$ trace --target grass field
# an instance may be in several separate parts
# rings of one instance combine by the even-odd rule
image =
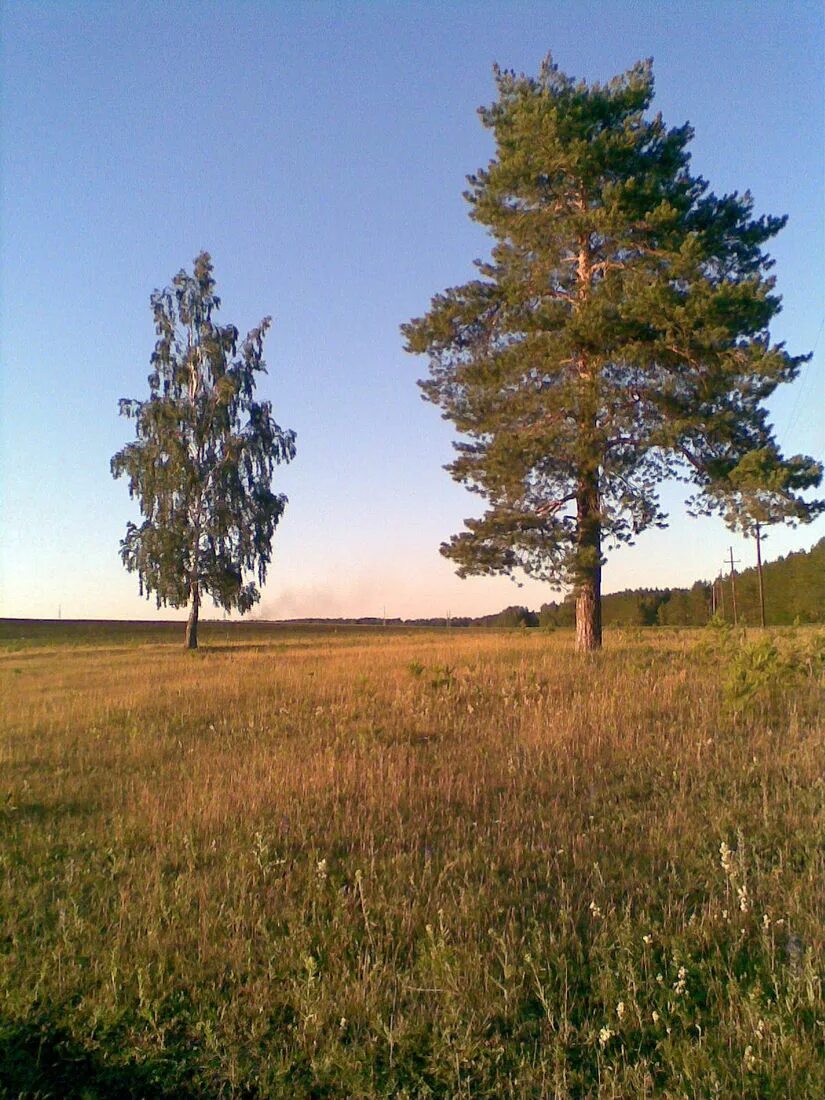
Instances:
[[[0,1097],[822,1097],[825,1093],[825,1008],[822,985],[825,930],[825,744],[822,701],[825,637],[804,630],[743,640],[726,631],[608,633],[605,650],[590,660],[576,657],[564,632],[203,630],[204,649],[187,654],[179,636],[65,626],[51,633],[6,623],[0,646],[0,814]]]

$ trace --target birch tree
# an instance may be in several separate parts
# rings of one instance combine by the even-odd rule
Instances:
[[[295,457],[295,434],[274,422],[270,401],[255,401],[256,377],[266,369],[263,353],[264,339],[271,322],[268,316],[241,341],[236,326],[218,324],[214,318],[220,307],[210,255],[203,251],[195,260],[192,275],[181,269],[167,288],[152,293],[151,302],[157,339],[151,359],[148,400],[121,399],[119,412],[135,422],[136,438],[111,458],[112,476],[128,478],[130,496],[139,500],[143,523],[129,523],[119,552],[127,570],[137,572],[141,594],[154,595],[158,606],[190,607],[184,643],[190,648],[197,648],[199,611],[206,594],[218,608],[247,612],[258,600],[271,558],[271,541],[286,504],[286,496],[271,489],[274,466]]]

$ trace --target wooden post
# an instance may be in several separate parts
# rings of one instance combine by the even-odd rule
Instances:
[[[729,553],[730,575],[731,585],[732,605],[734,626],[738,626],[738,621],[735,580],[736,580],[735,565],[733,555],[733,548],[729,547]]]
[[[760,608],[760,617],[761,627],[764,629],[766,625],[765,604],[763,573],[761,550],[761,525],[757,522],[755,528],[759,592]]]

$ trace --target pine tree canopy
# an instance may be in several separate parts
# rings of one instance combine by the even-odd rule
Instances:
[[[264,339],[271,322],[268,316],[241,341],[234,325],[218,325],[214,318],[220,307],[210,255],[204,251],[195,259],[193,275],[181,270],[166,289],[154,292],[151,297],[157,341],[151,359],[148,400],[122,399],[119,411],[136,422],[136,438],[110,460],[113,477],[128,477],[130,496],[137,497],[144,520],[139,526],[129,522],[120,553],[127,570],[138,572],[141,594],[154,594],[158,606],[183,607],[192,602],[195,634],[201,593],[208,593],[217,607],[247,612],[256,602],[271,559],[271,542],[287,500],[270,488],[275,465],[295,457],[295,433],[274,423],[270,402],[255,400],[256,375],[267,370],[263,356]]]
[[[558,585],[572,583],[579,597],[579,648],[595,648],[600,642],[600,576],[604,546],[626,543],[646,528],[665,524],[656,486],[665,478],[680,478],[696,486],[691,510],[729,515],[732,496],[759,481],[759,469],[772,471],[759,487],[763,505],[804,520],[816,509],[798,494],[819,482],[822,468],[809,457],[782,458],[763,404],[780,383],[793,380],[805,359],[770,341],[769,324],[781,307],[763,245],[784,226],[784,217],[756,217],[750,193],[715,196],[689,166],[690,125],[672,128],[648,111],[653,98],[652,63],[641,62],[606,85],[575,82],[547,59],[536,79],[495,68],[498,99],[479,115],[495,139],[495,156],[486,169],[468,178],[471,215],[492,237],[491,256],[477,263],[478,278],[433,297],[429,313],[402,326],[408,351],[428,356],[430,372],[422,391],[458,429],[457,456],[448,468],[454,478],[488,500],[487,512],[441,548],[463,575],[521,571]]]

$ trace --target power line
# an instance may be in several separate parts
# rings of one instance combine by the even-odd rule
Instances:
[[[802,398],[806,390],[808,381],[814,373],[815,361],[815,356],[825,325],[825,315],[824,315],[815,341],[810,360],[803,367],[795,399],[788,421],[782,435],[782,441],[783,445],[787,444],[787,437],[796,424],[799,415],[803,407]]]

